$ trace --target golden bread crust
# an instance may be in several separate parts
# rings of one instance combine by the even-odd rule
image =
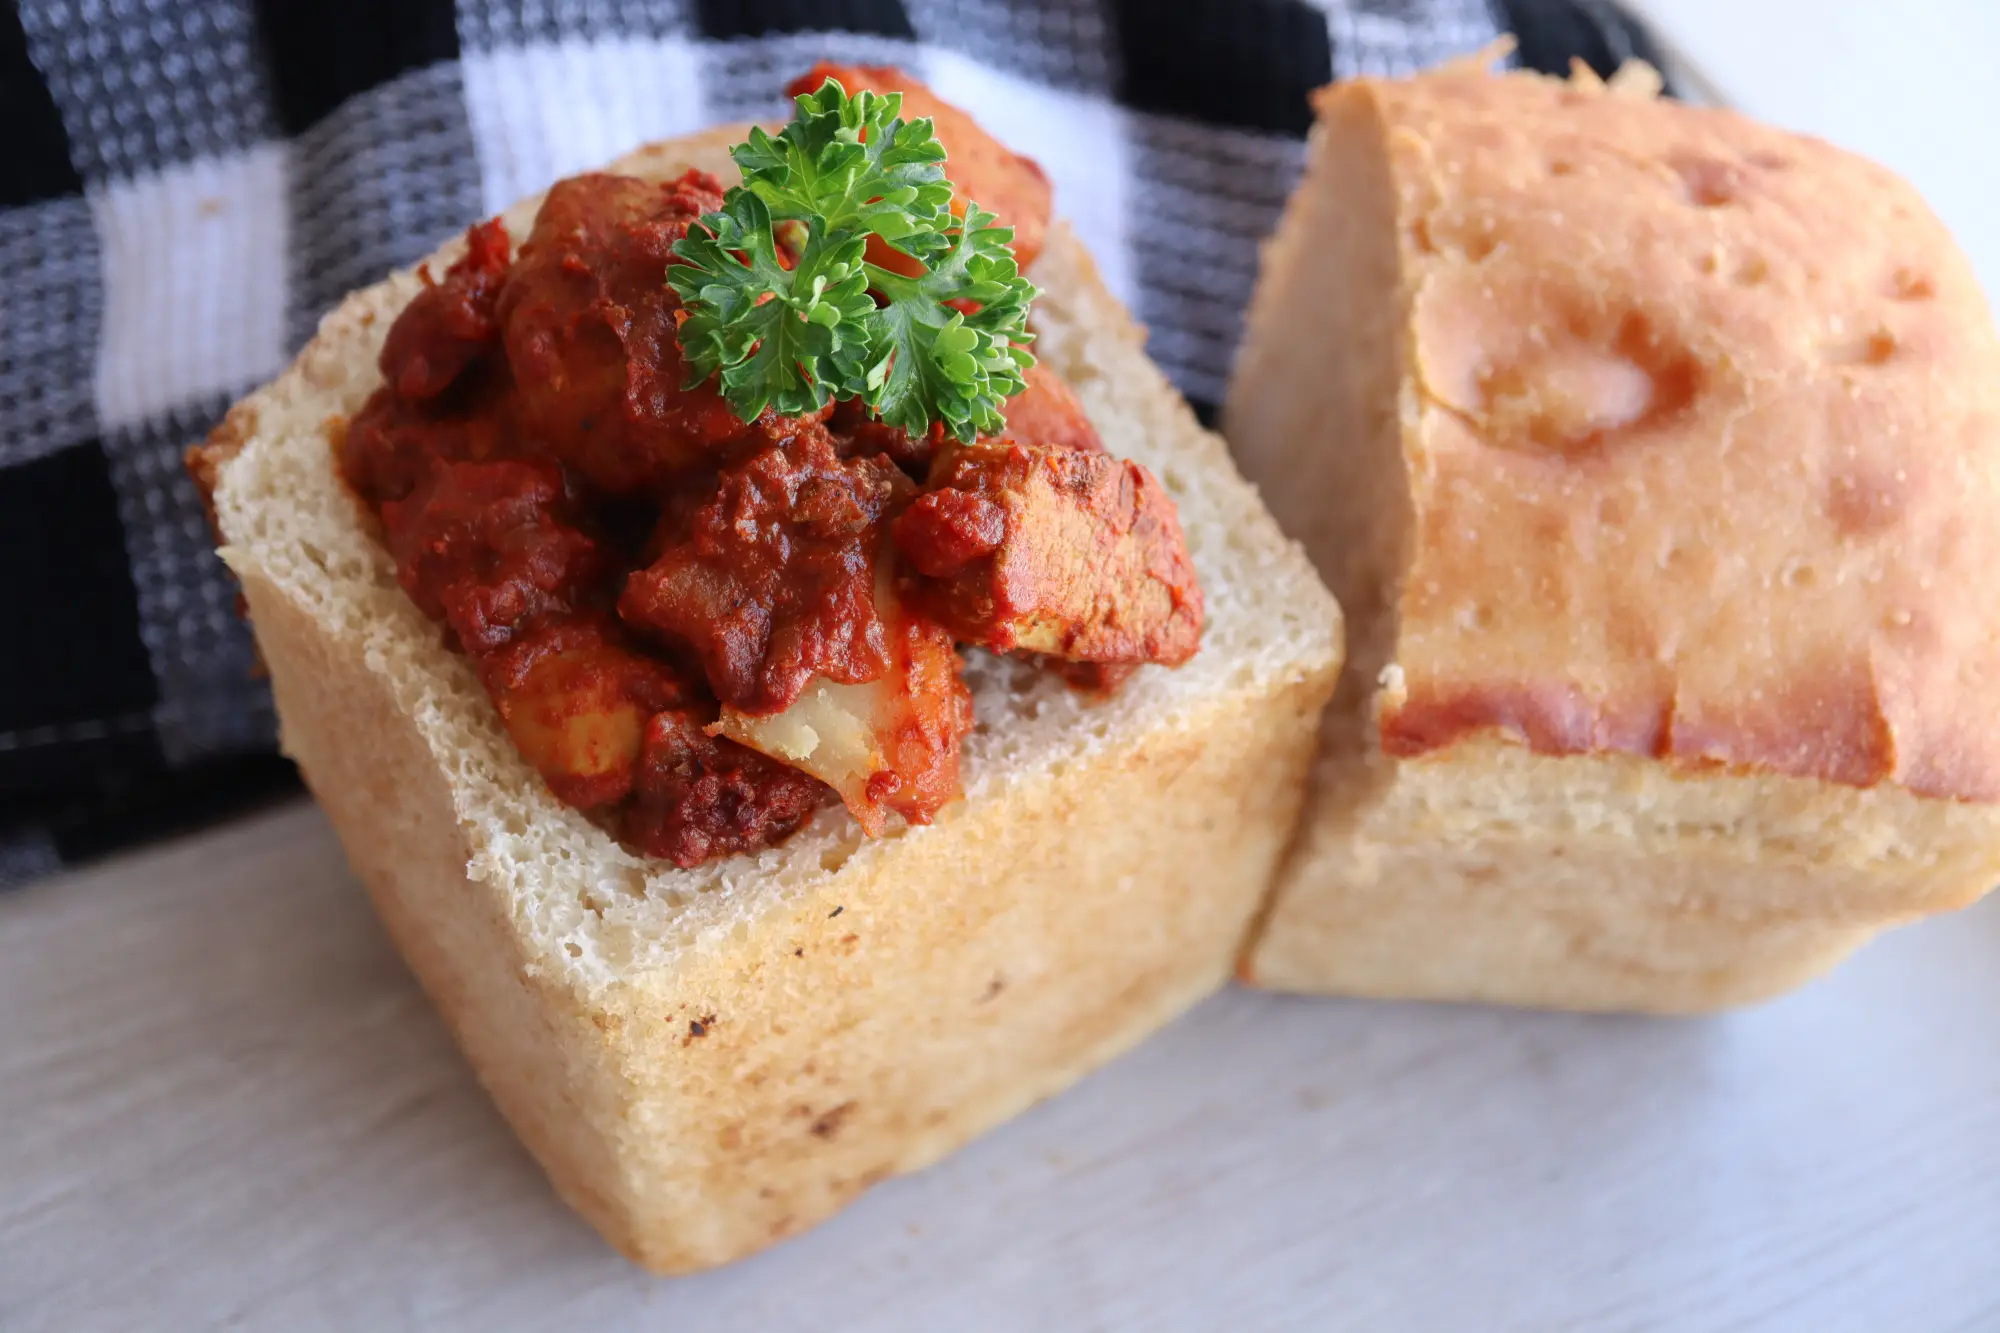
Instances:
[[[1546,754],[1638,753],[1694,770],[1765,772],[1977,801],[2000,801],[2000,603],[1987,592],[2000,548],[2000,343],[1970,267],[1913,189],[1873,162],[1723,111],[1629,97],[1594,85],[1457,68],[1407,81],[1356,80],[1321,93],[1322,115],[1352,115],[1363,102],[1386,136],[1408,310],[1404,443],[1413,509],[1396,656],[1405,689],[1381,704],[1383,748],[1410,757],[1497,729]]]

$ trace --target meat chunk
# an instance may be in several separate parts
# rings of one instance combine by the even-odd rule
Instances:
[[[359,496],[374,504],[405,499],[417,485],[433,460],[485,460],[506,453],[512,422],[499,346],[498,302],[510,268],[507,233],[497,219],[469,228],[466,251],[437,282],[424,270],[424,286],[390,327],[377,362],[385,382],[344,428],[337,447],[342,474]]]
[[[427,268],[419,271],[425,285],[400,314],[387,335],[378,362],[386,385],[397,397],[414,402],[436,398],[453,385],[471,363],[494,346],[498,336],[497,304],[509,269],[509,237],[499,219],[493,219],[468,229],[466,252],[448,268],[442,281],[433,280]]]
[[[830,795],[825,785],[811,775],[719,736],[711,736],[699,709],[684,708],[655,713],[646,723],[631,802],[623,819],[623,834],[639,852],[668,858],[683,867],[692,867],[712,858],[775,844],[796,830]]]
[[[603,616],[581,616],[548,625],[479,660],[482,679],[522,757],[541,774],[555,796],[566,803],[585,810],[618,802],[632,791],[649,720],[657,713],[687,707],[692,695],[671,668],[624,645],[613,623]]]
[[[903,589],[912,606],[933,617],[960,638],[1000,651],[1026,651],[1078,662],[1117,664],[1185,662],[1197,650],[1204,607],[1171,498],[1145,468],[1109,455],[1001,442],[951,448],[939,457],[928,488],[893,524],[894,541],[908,567]]]
[[[786,88],[792,97],[815,92],[831,77],[849,94],[864,90],[880,93],[901,92],[904,120],[932,117],[937,138],[946,151],[945,173],[955,187],[953,211],[962,216],[968,197],[1015,231],[1012,245],[1019,267],[1025,272],[1042,249],[1051,210],[1051,189],[1045,173],[1034,160],[1014,153],[991,136],[969,115],[937,97],[924,83],[894,68],[820,62]],[[882,267],[911,275],[921,272],[921,264],[873,240],[867,258]]]
[[[477,654],[503,647],[520,633],[576,610],[609,569],[600,545],[569,522],[561,475],[553,465],[512,461],[485,463],[433,461],[426,475],[406,499],[385,504],[381,510],[387,547],[396,560],[399,582],[424,613],[445,623],[466,651]]]
[[[883,543],[879,522],[915,490],[910,480],[885,459],[841,459],[824,428],[814,428],[721,472],[713,497],[693,513],[687,539],[668,546],[650,566],[630,576],[618,607],[626,622],[693,650],[720,702],[742,712],[769,714],[792,706],[813,677],[848,685],[877,679],[889,669],[889,638],[876,608],[877,555]]]
[[[342,477],[360,498],[375,506],[409,497],[435,461],[488,461],[511,453],[511,418],[503,401],[493,400],[481,387],[473,389],[483,411],[452,411],[446,400],[414,401],[401,398],[386,387],[377,390],[342,429],[335,444]]]
[[[612,496],[659,491],[689,471],[750,451],[796,430],[796,423],[769,411],[759,423],[740,422],[712,382],[685,389],[686,370],[677,336],[678,299],[664,281],[672,247],[702,213],[720,207],[723,192],[714,178],[692,171],[670,185],[604,173],[562,180],[549,192],[502,295],[499,311],[508,363],[517,387],[524,431],[548,454],[575,469],[596,489]]]

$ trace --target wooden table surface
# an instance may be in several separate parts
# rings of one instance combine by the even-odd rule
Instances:
[[[285,1329],[838,1329],[1214,1328],[1975,1330],[2000,1328],[2000,902],[1886,937],[1827,981],[1759,1011],[1704,1022],[1621,1019],[1223,994],[1116,1064],[923,1175],[887,1183],[830,1225],[729,1270],[676,1281],[647,1278],[610,1253],[560,1205],[491,1109],[379,931],[321,816],[305,804],[0,901],[0,1330]]]

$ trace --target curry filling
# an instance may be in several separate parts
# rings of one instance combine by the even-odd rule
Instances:
[[[472,227],[464,255],[425,285],[392,326],[379,358],[383,384],[347,425],[337,451],[344,479],[377,518],[403,588],[473,662],[515,744],[558,799],[585,811],[635,850],[686,866],[779,842],[835,797],[874,835],[895,815],[921,823],[958,795],[960,743],[974,722],[959,647],[1035,655],[1084,689],[1111,690],[1141,663],[1184,663],[1197,649],[1203,604],[1171,499],[1144,467],[1109,456],[1070,389],[1039,364],[1004,406],[1005,429],[962,441],[937,423],[921,434],[884,423],[857,397],[791,416],[769,407],[745,421],[712,376],[692,384],[678,335],[689,314],[666,278],[676,244],[724,204],[716,178],[693,170],[670,184],[598,173],[557,183],[517,253],[497,219]],[[1049,190],[1041,171],[895,70],[820,66],[794,86],[900,91],[906,111],[932,116],[957,192],[997,213],[1023,270],[1033,261],[1048,222]],[[923,271],[918,260],[871,236],[868,260],[903,274]]]

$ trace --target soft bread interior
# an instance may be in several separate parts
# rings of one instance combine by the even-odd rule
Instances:
[[[685,871],[631,854],[549,793],[516,753],[468,665],[397,588],[391,565],[329,464],[328,424],[356,410],[380,381],[374,361],[390,323],[418,286],[407,271],[352,297],[332,314],[293,370],[239,408],[222,432],[243,446],[222,472],[215,500],[227,561],[271,581],[289,601],[363,648],[370,668],[392,684],[402,708],[418,720],[437,764],[448,773],[468,842],[502,865],[471,866],[471,877],[507,887],[511,919],[540,966],[585,993],[744,939],[762,915],[823,893],[836,870],[882,857],[890,841],[937,836],[961,807],[947,808],[934,828],[893,826],[885,840],[867,840],[845,812],[830,808],[783,846]],[[1202,431],[1142,351],[1143,333],[1100,289],[1087,255],[1066,227],[1055,227],[1031,277],[1044,292],[1035,307],[1036,350],[1074,389],[1110,450],[1148,465],[1173,493],[1210,608],[1201,653],[1182,669],[1145,668],[1110,700],[1086,697],[1024,663],[971,653],[968,668],[979,720],[964,753],[965,802],[995,801],[1013,784],[1061,770],[1132,737],[1197,718],[1211,701],[1261,680],[1295,682],[1322,670],[1338,651],[1339,614],[1294,547],[1280,536],[1214,436]],[[734,180],[727,150],[744,128],[725,128],[639,151],[612,169],[666,179],[693,165]],[[526,200],[504,216],[516,243],[527,233],[539,200]],[[447,263],[460,247],[454,240],[432,262]]]
[[[1315,129],[1309,176],[1292,200],[1284,226],[1268,244],[1262,263],[1286,281],[1259,283],[1249,322],[1259,328],[1287,322],[1287,333],[1246,342],[1227,404],[1224,431],[1283,529],[1300,540],[1334,593],[1346,620],[1346,663],[1326,718],[1322,754],[1315,773],[1315,802],[1358,808],[1378,797],[1390,771],[1376,759],[1370,707],[1382,675],[1394,660],[1400,585],[1408,557],[1412,508],[1402,445],[1403,415],[1413,410],[1404,387],[1406,320],[1394,190],[1377,105],[1358,100],[1337,103],[1330,117]]]

